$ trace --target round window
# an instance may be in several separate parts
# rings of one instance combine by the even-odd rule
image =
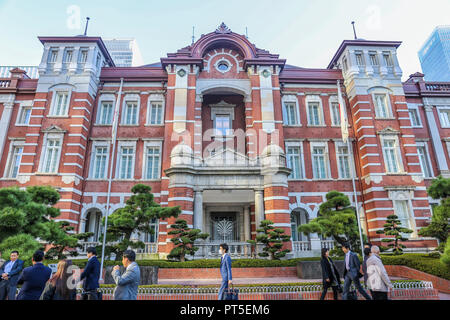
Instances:
[[[217,65],[217,69],[222,72],[226,72],[229,68],[228,64],[225,62],[221,62]]]

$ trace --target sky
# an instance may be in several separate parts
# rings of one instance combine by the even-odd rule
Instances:
[[[85,17],[90,16],[88,35],[109,38],[136,38],[145,64],[157,62],[167,54],[190,44],[192,37],[192,27],[195,26],[195,39],[215,30],[222,21],[234,32],[244,35],[247,26],[249,40],[258,47],[280,55],[288,64],[310,68],[326,68],[341,42],[346,39],[354,39],[351,21],[355,21],[357,36],[367,40],[391,40],[403,42],[397,52],[404,80],[411,74],[421,70],[417,52],[437,25],[450,25],[450,0],[419,1],[415,0],[310,0],[229,0],[225,1],[209,0],[180,0],[148,1],[122,0],[97,1],[0,0],[0,44],[0,65],[39,65],[43,48],[37,36],[72,36],[84,33]]]

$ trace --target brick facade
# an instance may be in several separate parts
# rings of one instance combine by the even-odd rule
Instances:
[[[61,193],[61,219],[68,220],[78,232],[93,231],[98,235],[98,220],[106,211],[108,181],[111,159],[115,158],[111,188],[111,212],[124,206],[133,184],[144,183],[151,186],[157,202],[164,206],[181,206],[181,218],[211,234],[213,240],[220,241],[222,236],[216,228],[220,221],[231,221],[233,230],[225,240],[242,242],[256,236],[256,227],[262,219],[269,219],[292,236],[293,241],[285,247],[294,250],[294,242],[310,241],[311,251],[320,251],[320,240],[316,233],[307,238],[291,229],[291,223],[315,218],[328,190],[337,190],[346,194],[354,203],[352,180],[347,171],[357,172],[356,186],[362,226],[372,243],[379,243],[382,238],[375,232],[382,227],[387,216],[405,207],[405,220],[415,231],[406,246],[418,249],[437,247],[436,240],[418,237],[417,230],[426,225],[431,216],[430,199],[425,191],[433,176],[448,174],[448,149],[450,126],[442,126],[442,114],[450,104],[449,84],[426,84],[418,73],[402,84],[396,51],[401,42],[366,41],[361,40],[343,41],[327,69],[309,69],[289,65],[277,55],[256,47],[244,36],[234,33],[222,24],[216,31],[204,35],[194,44],[169,54],[158,63],[139,67],[116,68],[101,39],[96,37],[39,37],[45,49],[39,69],[40,79],[29,79],[22,70],[13,70],[9,79],[0,79],[0,147],[1,187],[11,186],[50,185],[57,187]],[[340,125],[336,123],[337,84],[340,80],[349,127],[349,145],[342,142]],[[172,249],[167,227],[173,220],[156,222],[158,251],[164,256]],[[111,145],[112,114],[116,104],[120,105],[115,156]],[[408,109],[416,105],[421,125],[412,125]],[[428,156],[431,174],[424,178],[422,171],[423,161]],[[389,139],[393,141],[392,154],[398,161],[394,163],[384,144]],[[28,119],[21,125],[19,119],[27,107],[32,109]],[[379,116],[380,100],[384,96],[387,114]],[[377,55],[378,65],[371,65],[373,51]],[[366,58],[363,65],[358,64],[359,54]],[[67,50],[72,52],[72,60],[67,61]],[[421,159],[420,150],[428,151]],[[425,149],[417,149],[418,141]],[[14,158],[15,149],[21,156]],[[396,172],[388,172],[393,165]]]

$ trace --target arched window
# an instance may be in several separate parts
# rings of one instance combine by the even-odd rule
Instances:
[[[298,231],[297,229],[300,225],[308,223],[309,221],[308,213],[303,209],[296,209],[291,212],[291,221],[292,237],[292,241],[310,241],[310,237],[309,236],[299,232]]]
[[[94,234],[87,240],[94,242],[99,241],[101,222],[102,213],[97,209],[92,209],[87,213],[86,218],[85,231],[83,232],[91,232]]]

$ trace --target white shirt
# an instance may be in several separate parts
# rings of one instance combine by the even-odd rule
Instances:
[[[9,263],[5,265],[4,272],[8,274],[9,274],[9,273],[17,260],[13,261],[9,261]]]

